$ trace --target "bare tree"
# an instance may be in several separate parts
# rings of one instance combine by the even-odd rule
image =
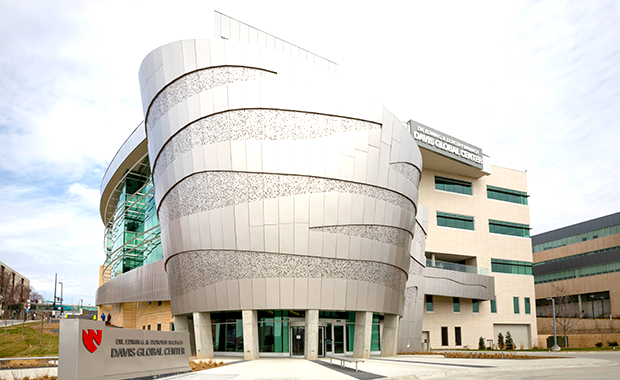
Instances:
[[[564,285],[555,284],[551,284],[553,297],[555,301],[556,322],[564,337],[564,346],[568,348],[567,336],[571,330],[572,330],[580,326],[581,320],[579,319],[580,315],[579,308],[576,304],[575,297],[579,297],[579,295],[569,295]]]
[[[29,294],[29,298],[31,303],[43,303],[44,301],[44,297],[32,287],[31,286]]]
[[[0,301],[2,305],[3,316],[5,320],[5,334],[6,332],[6,320],[9,316],[9,307],[17,304],[21,301],[20,297],[22,294],[22,290],[20,286],[15,286],[12,276],[5,273],[0,279]]]

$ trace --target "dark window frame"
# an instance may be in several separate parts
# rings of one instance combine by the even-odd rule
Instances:
[[[473,187],[472,182],[464,181],[446,177],[439,176],[435,176],[435,189],[437,190],[449,192],[466,195],[473,196]]]

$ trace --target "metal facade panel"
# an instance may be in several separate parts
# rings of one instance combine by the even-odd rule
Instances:
[[[401,177],[389,167],[391,161],[420,157],[412,137],[390,112],[370,98],[328,83],[313,86],[294,80],[295,76],[315,69],[298,65],[287,56],[261,47],[248,48],[225,41],[195,41],[191,40],[165,46],[150,54],[141,68],[140,75],[148,134],[153,136],[152,160],[160,151],[170,155],[156,182],[160,213],[167,218],[162,228],[164,254],[168,258],[175,253],[190,251],[170,258],[171,278],[176,278],[174,309],[185,312],[217,310],[281,308],[314,309],[347,309],[386,312],[396,310],[406,278],[402,272],[392,267],[389,277],[371,276],[364,282],[351,277],[358,265],[407,265],[407,253],[370,226],[413,229],[411,194],[415,195]],[[200,69],[216,86],[192,94],[183,82]],[[201,182],[189,189],[188,178],[216,172],[210,180]],[[240,254],[215,265],[206,265],[210,257],[224,257],[227,251]],[[233,262],[238,269],[236,274],[226,274],[226,269],[215,270]],[[177,103],[163,106],[162,89]],[[262,111],[260,122],[243,124]],[[272,274],[284,267],[289,271],[285,276]],[[311,229],[327,227],[340,229],[315,231]],[[417,152],[403,152],[410,147]]]

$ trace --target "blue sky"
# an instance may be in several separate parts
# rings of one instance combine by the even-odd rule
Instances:
[[[340,76],[377,99],[404,121],[412,119],[481,147],[493,164],[528,171],[532,234],[620,211],[620,158],[617,147],[620,136],[620,4],[616,1],[509,1],[389,1],[372,3],[320,1],[300,5],[287,1],[167,1],[132,2],[128,1],[0,1],[0,260],[30,278],[34,287],[51,300],[55,272],[64,283],[65,301],[94,303],[98,268],[103,261],[103,226],[98,212],[99,188],[104,171],[120,145],[143,118],[137,76],[141,60],[155,47],[180,39],[211,37],[213,8],[338,63]]]

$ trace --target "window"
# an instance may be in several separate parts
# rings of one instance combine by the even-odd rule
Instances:
[[[474,230],[474,218],[470,216],[466,216],[441,212],[437,212],[437,225],[444,227],[456,228],[468,230]]]
[[[442,345],[443,346],[447,346],[449,345],[448,332],[448,327],[441,327]]]
[[[564,279],[568,279],[592,276],[599,274],[605,273],[620,272],[620,261],[611,263],[598,265],[568,270],[535,276],[534,280],[535,284],[559,281]]]
[[[527,198],[530,196],[525,192],[497,187],[491,186],[487,186],[487,198],[492,199],[514,203],[525,205],[527,205]]]
[[[530,314],[530,298],[524,298],[524,306],[525,314]]]
[[[497,313],[497,310],[496,295],[492,301],[491,299],[491,313]]]
[[[479,300],[475,299],[473,299],[472,302],[472,312],[475,313],[479,313]]]
[[[522,237],[530,237],[529,231],[530,229],[529,225],[521,224],[517,223],[494,220],[489,219],[489,232],[492,233]]]
[[[426,311],[429,312],[433,312],[433,296],[431,295],[426,295]]]
[[[174,323],[172,322],[170,322],[169,331],[175,331]]]
[[[591,240],[620,233],[620,225],[615,225],[601,228],[595,230],[574,235],[534,245],[533,248],[533,253],[556,248],[559,247],[578,243],[584,241]]]
[[[494,259],[492,257],[491,262],[492,268],[492,272],[499,273],[517,274],[526,275],[532,275],[532,263],[512,260]]]
[[[519,314],[519,297],[513,297],[513,304],[514,312],[515,314]]]
[[[161,331],[161,327],[162,325],[161,324],[157,324],[157,331]]]
[[[158,306],[162,306],[162,301],[158,301],[158,302],[157,306],[160,307]]]
[[[453,179],[443,177],[435,176],[435,186],[436,190],[440,190],[445,191],[457,193],[461,194],[472,195],[472,183],[470,182]]]
[[[461,331],[461,327],[455,327],[455,342],[456,346],[461,346],[462,344]]]
[[[148,303],[149,307],[151,305],[151,301],[149,301]]]
[[[151,330],[151,325],[147,325],[147,330]]]
[[[143,330],[147,329],[145,328],[147,327],[143,325]]]
[[[453,297],[453,311],[456,312],[460,312],[460,299],[457,297]]]

